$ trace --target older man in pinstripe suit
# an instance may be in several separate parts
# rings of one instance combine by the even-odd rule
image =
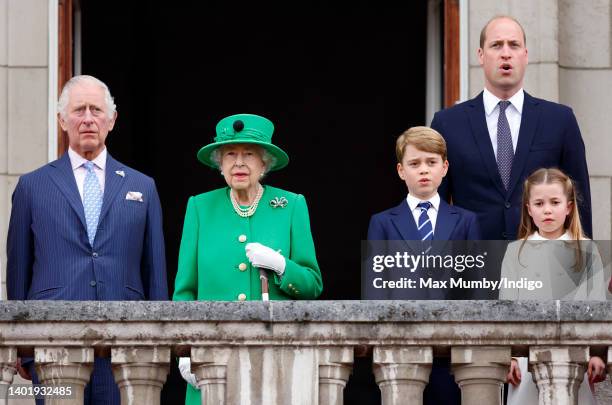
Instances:
[[[59,159],[21,177],[13,195],[13,202],[7,242],[8,263],[7,272],[7,291],[9,300],[168,300],[161,207],[155,185],[152,179],[118,162],[107,153],[105,142],[107,135],[113,128],[117,115],[115,105],[107,86],[96,78],[89,76],[76,76],[65,85],[58,103],[58,119],[69,138],[69,151]],[[97,358],[86,394],[86,404],[120,404],[119,393],[111,372],[109,359]]]

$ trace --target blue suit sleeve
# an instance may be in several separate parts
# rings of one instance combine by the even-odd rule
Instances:
[[[145,230],[141,274],[145,291],[145,295],[148,300],[168,300],[168,292],[166,272],[166,266],[165,249],[163,233],[161,205],[154,181],[151,181],[151,187],[150,200],[147,210],[147,222]]]
[[[387,236],[384,228],[381,223],[378,214],[371,217],[368,229],[367,240],[387,240]]]
[[[25,300],[29,290],[32,276],[33,254],[33,237],[31,229],[32,218],[30,193],[23,179],[20,179],[12,196],[12,207],[7,240],[7,294],[9,300]]]
[[[586,158],[584,142],[575,116],[570,108],[568,115],[568,121],[566,128],[563,154],[561,164],[559,168],[571,177],[578,191],[579,203],[578,201],[581,222],[587,237],[592,237],[592,221],[591,200],[589,176]]]
[[[478,224],[477,217],[475,214],[473,214],[469,216],[467,223],[467,240],[482,240],[482,236],[480,230],[480,228]]]
[[[438,193],[442,199],[451,204],[452,196],[452,182],[450,169],[446,175],[443,179],[438,189]],[[430,126],[444,137],[444,131],[442,119],[440,117],[440,112],[435,113]]]

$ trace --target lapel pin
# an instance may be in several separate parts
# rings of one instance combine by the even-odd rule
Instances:
[[[118,170],[114,172],[116,173],[116,174],[122,177],[125,177],[125,172],[122,170]]]

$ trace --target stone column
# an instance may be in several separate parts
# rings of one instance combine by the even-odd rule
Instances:
[[[428,383],[433,359],[433,351],[431,347],[395,346],[374,347],[373,358],[375,379],[381,390],[382,405],[397,405],[401,404],[422,405],[424,387]]]
[[[5,394],[8,394],[7,390],[9,385],[13,382],[13,378],[16,372],[15,363],[17,359],[17,349],[13,347],[0,347],[0,405],[7,405],[8,401]]]
[[[343,392],[349,377],[352,370],[353,356],[353,347],[331,347],[320,349],[318,353],[319,387],[319,405],[343,405]]]
[[[169,371],[169,365],[171,358],[170,348],[166,347],[117,347],[111,349],[111,360],[114,377],[120,391],[122,405],[159,405],[161,392]]]
[[[451,347],[451,363],[455,379],[461,389],[462,405],[476,405],[480,404],[501,405],[503,388],[509,368],[511,357],[511,349],[507,347],[468,346],[464,347]]]
[[[553,405],[557,404],[578,405],[578,393],[579,387],[584,377],[585,367],[589,360],[589,348],[585,346],[536,346],[530,348],[529,359],[530,369],[539,391],[539,405]]]
[[[44,401],[46,405],[81,405],[84,401],[84,389],[90,378],[91,373],[93,369],[94,353],[92,348],[76,347],[37,347],[35,350],[35,360],[37,373],[41,384],[58,386],[59,387],[70,387],[71,395],[69,398],[48,398]]]
[[[213,347],[192,347],[191,352],[191,365],[192,373],[196,375],[197,384],[201,394],[201,400],[202,404],[211,405],[224,405],[226,401],[227,367],[231,352],[231,349],[226,347],[217,348]]]

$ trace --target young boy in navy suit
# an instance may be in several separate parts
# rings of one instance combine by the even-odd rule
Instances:
[[[437,190],[448,170],[446,144],[442,136],[436,131],[428,127],[412,127],[399,136],[396,142],[397,169],[399,177],[405,182],[409,194],[398,206],[374,215],[371,219],[368,231],[368,240],[480,240],[480,234],[475,214],[459,207],[449,205],[439,197]]]
[[[448,170],[446,143],[438,132],[428,127],[413,127],[404,132],[396,141],[397,170],[399,177],[407,184],[408,196],[397,206],[372,216],[368,231],[368,239],[376,251],[383,244],[375,241],[424,241],[414,243],[420,247],[428,245],[436,247],[435,240],[480,240],[480,235],[476,215],[469,211],[446,203],[438,194],[437,190]],[[424,392],[424,405],[460,405],[460,392],[450,373],[449,359],[434,358],[430,381]],[[412,299],[450,299],[449,289],[419,288],[389,288],[387,298]],[[402,276],[410,277],[418,283],[420,278],[425,278],[433,273],[420,269],[413,272],[401,272]],[[452,270],[434,270],[433,278],[443,279],[453,276]],[[366,298],[381,298],[373,288],[364,289]],[[463,299],[468,291],[461,291]],[[393,244],[396,248],[402,244]]]

